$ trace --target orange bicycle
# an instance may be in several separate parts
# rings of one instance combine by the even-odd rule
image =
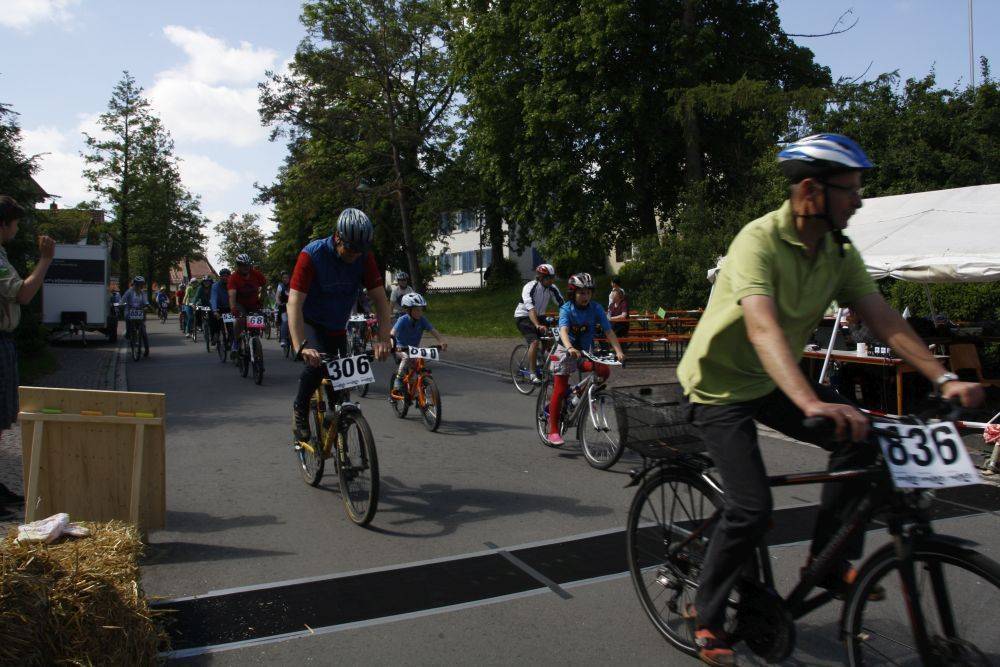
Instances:
[[[441,346],[436,345],[425,348],[394,347],[392,352],[405,352],[410,354],[410,365],[403,378],[404,392],[401,394],[394,391],[393,387],[398,370],[390,375],[387,394],[396,416],[402,419],[406,417],[411,404],[415,404],[421,412],[424,424],[432,432],[437,430],[441,421],[441,397],[431,371],[425,364],[425,359],[437,359]],[[415,353],[418,349],[427,355]]]

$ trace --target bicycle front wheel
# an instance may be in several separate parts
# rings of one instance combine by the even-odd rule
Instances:
[[[300,444],[296,443],[296,451],[304,481],[311,486],[318,486],[323,476],[325,464],[325,458],[323,446],[324,436],[323,414],[318,410],[315,397],[310,408],[310,417],[312,424],[312,438],[309,444],[313,451],[311,452]]]
[[[627,521],[627,559],[632,580],[643,610],[663,637],[678,649],[690,655],[698,653],[694,636],[695,624],[684,617],[686,609],[693,604],[709,535],[704,534],[676,550],[694,530],[710,517],[722,503],[720,495],[704,480],[686,471],[667,468],[656,472],[642,483],[632,502]]]
[[[421,382],[422,404],[420,408],[425,426],[432,432],[437,430],[440,424],[442,411],[440,393],[435,381],[428,376],[423,378]]]
[[[221,327],[216,342],[216,350],[221,363],[225,363],[228,355],[229,343],[226,333],[226,327],[224,323],[219,326]]]
[[[252,359],[253,374],[254,380],[257,385],[261,385],[264,375],[264,368],[263,349],[261,340],[259,336],[255,336],[251,338],[252,352],[253,352]]]
[[[202,331],[206,349],[206,353],[211,353],[212,347],[211,325],[207,317],[203,323]]]
[[[404,398],[398,399],[393,396],[393,392],[396,375],[395,373],[389,375],[387,391],[387,395],[394,412],[398,418],[405,418],[409,408],[409,404],[407,399],[408,388],[404,385],[402,394]]]
[[[529,395],[535,390],[535,386],[530,380],[530,372],[528,368],[528,346],[524,344],[520,344],[514,348],[510,358],[509,367],[509,371],[516,390],[523,395]]]
[[[249,344],[246,337],[244,336],[240,338],[239,347],[239,351],[238,364],[241,377],[245,378],[248,376],[250,367],[250,355]]]
[[[535,419],[536,425],[536,431],[542,444],[551,447],[558,447],[558,445],[554,445],[548,440],[549,428],[549,412],[554,384],[551,380],[545,380],[540,387],[536,403]],[[565,425],[564,420],[560,420],[560,433],[565,433]]]
[[[343,449],[338,455],[338,473],[341,493],[347,514],[351,521],[358,525],[367,525],[373,518],[377,510],[380,482],[377,456],[373,434],[367,421],[359,411],[341,412],[338,422],[338,449]]]
[[[134,361],[139,361],[142,355],[142,350],[141,339],[138,326],[134,324],[129,336],[129,342],[131,355]]]
[[[904,566],[891,544],[876,552],[862,567],[844,607],[844,639],[850,665],[919,665],[926,664],[974,666],[1000,664],[1000,642],[995,624],[989,621],[1000,606],[1000,565],[976,551],[933,537],[918,540],[913,549],[913,572],[916,586],[908,600],[921,608],[927,636],[929,655],[921,657],[910,621],[902,576]],[[869,598],[877,585],[885,589],[885,600],[870,603]]]
[[[613,466],[621,457],[623,450],[620,441],[617,421],[612,396],[602,391],[589,391],[587,399],[588,403],[579,420],[578,431],[578,439],[587,462],[594,468],[605,470]]]

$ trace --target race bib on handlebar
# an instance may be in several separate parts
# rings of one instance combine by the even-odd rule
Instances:
[[[247,317],[247,327],[251,329],[263,329],[265,326],[265,320],[264,316],[256,315],[252,315]]]
[[[878,433],[880,445],[895,486],[899,488],[942,488],[982,483],[979,475],[953,422],[943,422],[928,425],[912,425],[881,423],[872,424]]]
[[[328,360],[326,364],[328,376],[334,390],[340,390],[368,384],[375,382],[371,363],[367,355],[352,356]]]
[[[411,346],[407,348],[407,353],[410,358],[419,358],[427,360],[433,360],[435,361],[439,359],[439,350],[435,348],[420,348]]]
[[[145,315],[144,310],[140,309],[128,309],[126,315],[126,319],[131,320],[143,320]]]
[[[222,313],[222,321],[227,324],[234,323],[236,318],[230,313]]]

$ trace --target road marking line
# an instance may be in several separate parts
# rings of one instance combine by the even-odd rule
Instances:
[[[555,582],[532,567],[519,558],[491,542],[485,542],[484,544],[506,559],[512,564],[539,582],[543,584],[563,599],[572,599],[572,595],[567,592]]]

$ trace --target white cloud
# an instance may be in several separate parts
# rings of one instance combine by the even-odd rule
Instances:
[[[71,16],[70,8],[78,4],[80,0],[5,0],[0,15],[0,25],[21,30],[25,30],[33,24],[47,22],[67,22]]]
[[[94,195],[87,190],[87,183],[82,174],[84,167],[84,159],[79,155],[77,143],[68,135],[53,127],[41,126],[34,129],[22,129],[22,149],[28,155],[39,155],[36,163],[39,168],[35,175],[35,179],[47,192],[62,197],[59,201],[61,207],[71,207],[84,200],[92,199]]]
[[[258,114],[258,94],[256,83],[264,78],[265,70],[274,68],[278,54],[271,49],[259,48],[242,41],[237,48],[229,46],[223,41],[200,31],[172,25],[163,29],[167,39],[186,54],[187,62],[158,74],[148,96],[166,126],[179,141],[215,141],[243,147],[266,141],[268,131],[261,126]]]
[[[179,154],[179,168],[182,180],[186,188],[197,194],[208,195],[218,194],[228,191],[240,183],[244,179],[241,175],[206,156],[197,154]]]
[[[274,50],[263,48],[255,48],[252,44],[242,41],[237,48],[228,47],[224,41],[197,30],[193,30],[180,26],[171,25],[164,28],[164,33],[171,42],[183,50],[189,58],[188,62],[173,72],[186,78],[209,84],[225,82],[231,83],[254,84],[262,78],[265,70],[272,68],[278,56]]]

